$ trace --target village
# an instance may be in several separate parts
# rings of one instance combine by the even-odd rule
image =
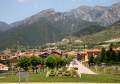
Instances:
[[[83,61],[81,62],[88,63],[89,57],[92,56],[96,57],[97,56],[101,53],[102,47],[105,47],[107,49],[111,42],[112,43],[117,44],[117,46],[113,47],[113,50],[117,52],[119,52],[120,50],[120,48],[118,44],[116,43],[119,43],[119,40],[115,41],[117,40],[116,39],[107,41],[101,43],[100,46],[103,46],[101,47],[89,48],[85,47],[79,50],[80,49],[75,50],[77,49],[71,50],[72,49],[67,49],[67,48],[63,50],[64,49],[61,49],[58,47],[53,46],[53,44],[53,43],[50,44],[49,42],[49,45],[52,45],[52,47],[50,46],[45,47],[47,48],[41,49],[32,49],[24,50],[24,51],[19,49],[17,50],[15,51],[17,52],[13,52],[9,49],[3,50],[5,51],[0,52],[0,61],[6,62],[7,65],[5,65],[1,63],[0,66],[1,71],[3,68],[3,70],[7,70],[11,67],[8,67],[8,65],[7,60],[10,64],[9,65],[15,66],[17,62],[17,59],[23,56],[32,57],[32,56],[41,57],[46,57],[50,55],[50,54],[54,54],[62,56],[72,56],[76,58],[81,58],[79,59]],[[68,39],[64,39],[61,41],[67,44],[69,43],[69,40]],[[80,44],[80,45],[77,46],[81,46],[81,45],[81,41],[77,40],[74,41],[78,43],[76,44]],[[63,46],[64,48],[64,45]]]
[[[119,64],[119,56],[118,55],[117,53],[120,52],[119,42],[110,41],[112,40],[103,42],[98,45],[103,47],[95,47],[89,48],[85,46],[80,49],[73,49],[75,48],[70,49],[66,47],[66,49],[64,48],[54,46],[52,45],[56,43],[49,43],[49,47],[48,45],[43,49],[34,49],[20,50],[18,47],[18,50],[14,51],[14,52],[9,49],[7,49],[3,51],[0,52],[0,73],[8,73],[12,75],[10,77],[14,74],[15,77],[20,75],[22,73],[22,74],[26,74],[27,73],[23,73],[23,70],[28,71],[30,75],[32,69],[36,69],[36,73],[38,72],[44,74],[44,76],[48,77],[49,76],[54,76],[57,78],[56,76],[60,76],[59,77],[66,75],[64,76],[70,76],[70,73],[74,73],[74,75],[71,75],[71,76],[79,78],[80,77],[81,79],[81,74],[85,74],[92,75],[100,73],[104,73],[106,74],[111,73],[111,74],[115,73],[119,74],[119,69],[120,71]],[[116,57],[114,61],[110,60],[115,58],[111,58],[110,58],[109,62],[103,60],[106,58],[104,57],[100,59],[98,58],[101,56],[106,56],[109,49],[113,48],[111,49],[113,50],[109,53],[116,52],[117,59]],[[28,58],[31,60],[33,60],[33,65],[27,64],[24,63],[27,62]],[[45,63],[37,63],[37,59],[38,59],[41,58]],[[77,40],[77,46],[83,45],[84,44]],[[67,44],[70,42],[66,39],[61,42],[63,42]],[[106,54],[102,54],[104,50],[105,48]],[[11,79],[11,81],[18,81],[18,79],[14,80]],[[117,61],[115,63],[117,64],[113,65],[113,64],[115,60]],[[19,67],[18,66],[19,62],[21,63]],[[114,44],[114,46],[110,47],[110,46]],[[23,59],[21,62],[20,60],[23,58]],[[33,66],[35,68],[30,68]],[[56,71],[56,67],[57,69],[59,71]],[[42,68],[44,70],[41,72]],[[35,74],[31,74],[33,75],[37,76]],[[67,45],[69,48],[70,43],[69,45]],[[56,62],[53,60],[56,59]],[[112,54],[108,54],[108,56],[110,55]],[[63,44],[62,47],[64,47]],[[114,56],[114,54],[111,55]],[[51,59],[52,61],[52,62],[50,61]],[[116,66],[117,70],[115,68]],[[108,45],[107,47],[105,46]],[[118,63],[117,60],[118,58]],[[22,72],[21,71],[19,70],[22,70]],[[18,73],[21,72],[20,74]],[[35,80],[37,79],[36,77]],[[47,62],[46,60],[47,58]],[[58,65],[57,63],[58,61]],[[37,81],[39,81],[38,79]],[[118,45],[115,45],[116,44]],[[26,65],[23,65],[24,64]],[[38,68],[38,71],[37,70]],[[69,70],[71,71],[68,71]],[[74,72],[71,72],[72,71]],[[69,79],[68,80],[69,82]]]

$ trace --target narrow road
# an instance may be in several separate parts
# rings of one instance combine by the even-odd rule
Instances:
[[[78,69],[78,74],[84,73],[85,74],[96,74],[96,73],[92,71],[87,67],[82,64],[82,63],[75,59],[70,63],[70,66],[68,67],[77,67]]]

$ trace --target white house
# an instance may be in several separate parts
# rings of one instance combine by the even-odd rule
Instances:
[[[0,64],[0,71],[8,71],[8,66],[3,64]]]

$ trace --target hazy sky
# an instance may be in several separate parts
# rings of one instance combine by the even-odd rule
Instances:
[[[53,8],[57,11],[67,11],[74,8],[78,7],[82,5],[86,5],[93,6],[97,5],[110,6],[110,5],[119,1],[120,1],[120,0],[0,0],[0,21],[5,21],[3,22],[11,23],[16,21],[21,20],[36,13],[41,11],[42,10],[46,9]]]

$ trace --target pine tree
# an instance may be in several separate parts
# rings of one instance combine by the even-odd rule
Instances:
[[[90,56],[88,63],[90,67],[92,65],[95,63],[95,60],[93,56]]]
[[[99,59],[101,63],[102,62],[105,62],[106,52],[105,48],[102,48]]]
[[[109,48],[106,52],[105,62],[106,61],[108,63],[115,62],[116,60],[116,55],[117,55],[115,51],[113,50],[113,46],[114,45],[110,44]]]

